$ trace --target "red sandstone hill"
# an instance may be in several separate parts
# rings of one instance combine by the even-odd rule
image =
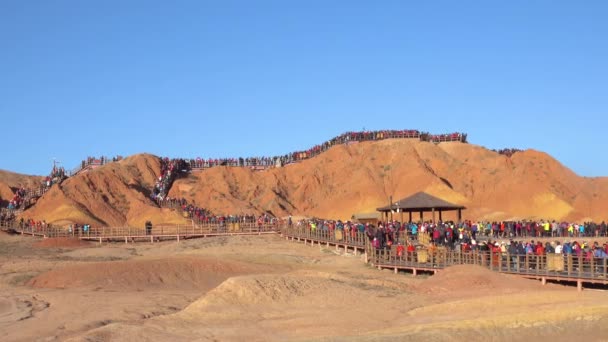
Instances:
[[[157,157],[147,154],[137,155],[84,172],[67,179],[59,185],[54,186],[38,200],[36,204],[21,215],[27,218],[43,219],[51,223],[66,225],[70,223],[89,223],[95,226],[118,226],[127,225],[143,227],[145,221],[151,219],[158,224],[187,224],[187,222],[168,209],[160,209],[150,200],[147,195],[152,188],[159,173],[160,163]]]
[[[476,145],[457,143],[436,144],[414,140],[391,139],[380,141],[337,146],[315,158],[281,168],[260,171],[224,166],[193,173],[176,181],[168,194],[172,197],[183,197],[218,214],[270,212],[277,216],[298,215],[348,219],[353,213],[374,211],[376,207],[387,205],[390,194],[395,201],[419,191],[424,191],[452,202],[465,205],[464,218],[479,219],[532,219],[601,220],[608,219],[605,209],[608,203],[608,178],[581,178],[545,153],[532,150],[517,153],[509,158]],[[159,173],[159,159],[151,155],[145,154],[130,157],[120,162],[112,163],[70,178],[44,195],[32,209],[22,215],[61,224],[72,222],[89,222],[93,224],[142,226],[144,221],[150,219],[156,223],[189,223],[172,211],[155,207],[147,195]]]

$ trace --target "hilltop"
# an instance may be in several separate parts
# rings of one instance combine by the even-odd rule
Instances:
[[[607,220],[605,210],[608,200],[608,178],[587,178],[579,176],[547,154],[533,150],[518,152],[509,157],[476,145],[457,142],[434,143],[409,139],[388,139],[335,146],[316,157],[283,167],[257,171],[246,168],[221,166],[194,172],[176,180],[170,190],[169,197],[185,199],[218,214],[269,212],[277,216],[291,215],[349,219],[353,213],[372,212],[378,207],[387,205],[390,195],[395,201],[419,191],[424,191],[452,202],[466,206],[462,217],[472,219],[516,219]],[[112,226],[126,224],[140,227],[148,219],[158,224],[189,224],[172,210],[159,208],[149,198],[150,192],[160,172],[160,158],[149,154],[140,154],[76,175],[55,186],[22,216],[60,224],[75,222]],[[0,173],[0,182],[7,182],[5,174]],[[448,220],[455,217],[444,215]]]

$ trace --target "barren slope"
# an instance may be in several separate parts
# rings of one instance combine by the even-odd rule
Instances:
[[[395,201],[419,191],[424,191],[469,208],[464,214],[466,218],[480,219],[540,218],[563,219],[606,219],[603,208],[608,202],[608,182],[606,178],[589,179],[578,176],[545,153],[530,150],[516,154],[510,158],[475,145],[456,143],[435,144],[410,140],[385,140],[381,141],[338,146],[316,158],[283,168],[257,172],[239,168],[220,167],[193,174],[186,179],[177,180],[169,195],[195,201],[218,213],[261,212],[268,210],[279,216],[294,214],[347,219],[356,212],[373,212],[376,208],[387,204],[390,195]]]

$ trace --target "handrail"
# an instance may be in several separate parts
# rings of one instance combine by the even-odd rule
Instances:
[[[38,186],[39,187],[33,188],[23,188],[24,193],[22,198],[21,196],[18,206],[14,208],[2,208],[0,213],[17,215],[23,212],[26,208],[30,206],[32,201],[40,197],[51,188],[43,183]],[[20,193],[21,190],[18,190],[15,194]]]
[[[41,227],[21,226],[14,222],[10,225],[1,227],[5,230],[12,230],[17,233],[39,236],[50,238],[66,238],[95,239],[102,238],[106,239],[111,238],[119,238],[139,236],[180,236],[184,237],[214,234],[225,234],[274,232],[278,229],[276,224],[238,223],[214,224],[203,224],[195,226],[190,225],[158,226],[154,226],[149,231],[145,228],[129,227],[92,227],[86,230],[81,226],[76,229],[71,229],[57,226],[45,227]]]
[[[280,231],[285,236],[314,240],[319,242],[344,245],[353,248],[358,248],[360,249],[365,248],[368,240],[366,234],[355,229],[352,230],[347,233],[343,230],[337,229],[333,231],[317,228],[313,230],[306,226],[302,226],[292,225],[291,227],[286,225],[281,225]]]
[[[410,252],[403,250],[398,252],[396,247],[377,249],[371,247],[364,233],[357,232],[357,236],[363,236],[363,241],[359,238],[350,241],[342,238],[343,232],[339,230],[331,232],[327,230],[312,230],[308,227],[288,227],[284,226],[280,228],[283,235],[289,237],[313,240],[320,243],[328,243],[344,245],[355,248],[365,248],[369,262],[382,267],[395,268],[441,269],[456,265],[478,265],[494,271],[534,277],[551,277],[559,279],[597,281],[608,282],[608,258],[588,258],[582,255],[564,254],[555,254],[551,253],[542,255],[528,254],[515,254],[480,251],[468,251],[450,250],[443,248],[431,249],[425,248]]]

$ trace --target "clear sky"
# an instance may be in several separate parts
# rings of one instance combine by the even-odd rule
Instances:
[[[349,130],[376,129],[417,129],[434,133],[467,131],[470,142],[492,148],[531,148],[547,152],[582,176],[608,176],[608,23],[608,1],[538,1],[532,0],[486,1],[355,1],[321,0],[234,1],[38,0],[1,0],[0,5],[0,111],[3,146],[0,155],[0,168],[28,174],[48,174],[54,157],[70,170],[87,156],[125,156],[142,152],[171,157],[230,157],[276,155],[307,148]]]

